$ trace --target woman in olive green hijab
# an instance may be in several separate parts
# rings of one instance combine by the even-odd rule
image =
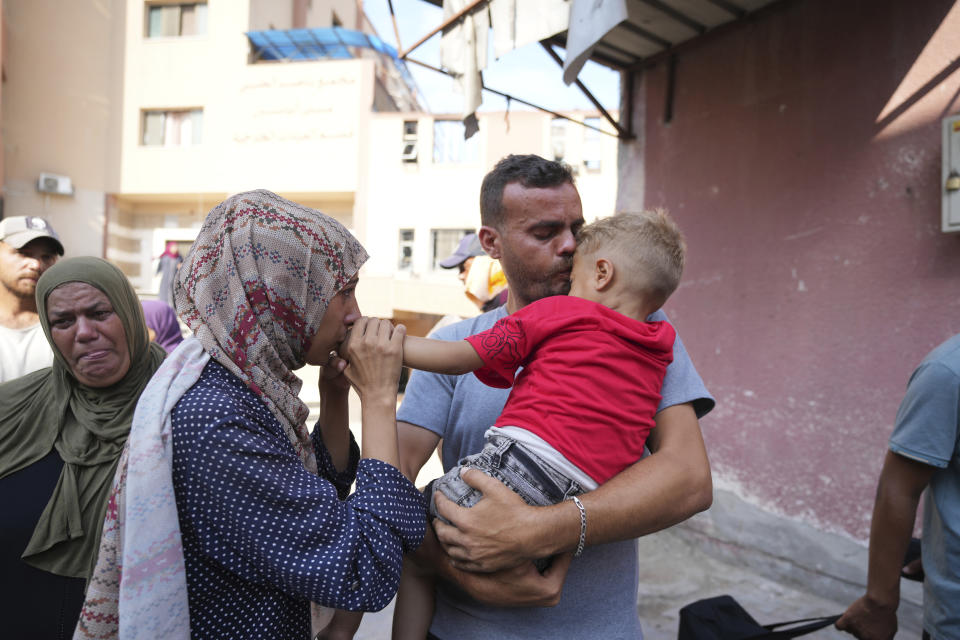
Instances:
[[[53,366],[0,385],[0,491],[5,521],[0,546],[5,557],[0,562],[5,584],[1,595],[5,623],[23,624],[33,633],[57,611],[57,598],[70,581],[50,594],[51,578],[30,568],[72,578],[88,578],[93,568],[116,463],[125,444],[139,395],[166,354],[162,348],[150,342],[140,302],[121,270],[100,258],[84,257],[63,260],[43,273],[36,287],[37,306],[43,330],[54,352]],[[61,622],[68,634],[77,622],[75,617]]]

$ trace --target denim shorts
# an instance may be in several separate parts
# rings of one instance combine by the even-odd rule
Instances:
[[[461,459],[458,467],[453,468],[443,476],[431,482],[425,490],[431,518],[438,517],[445,521],[437,512],[433,498],[433,492],[439,490],[448,498],[460,506],[471,507],[482,499],[483,494],[460,478],[461,470],[476,469],[499,480],[518,495],[528,504],[534,506],[545,506],[555,504],[585,492],[582,486],[533,453],[516,440],[501,434],[493,434],[488,436],[481,452]],[[534,562],[542,572],[549,564],[549,559],[541,559]]]

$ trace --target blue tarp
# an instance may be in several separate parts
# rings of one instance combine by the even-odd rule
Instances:
[[[375,35],[337,27],[322,28],[251,31],[246,34],[253,48],[256,60],[295,60],[348,59],[353,57],[350,47],[371,49],[390,57],[410,86],[415,86],[412,78],[404,62],[398,58],[397,51]]]

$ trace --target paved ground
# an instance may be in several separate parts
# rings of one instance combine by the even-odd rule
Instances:
[[[645,595],[639,607],[645,638],[649,640],[674,640],[677,636],[679,607],[700,598],[728,593],[734,596],[759,622],[764,623],[840,613],[843,608],[840,604],[826,601],[815,596],[790,589],[705,557],[676,536],[657,534],[646,539],[641,546],[640,557],[653,560],[641,561],[641,579]],[[378,640],[389,638],[392,605],[382,612],[367,615],[355,640]],[[806,636],[812,638],[852,638],[831,629]]]
[[[641,589],[642,596],[638,608],[646,640],[674,640],[677,635],[679,609],[684,605],[699,599],[727,593],[736,598],[753,617],[763,624],[808,617],[816,617],[842,613],[848,603],[825,599],[815,594],[767,579],[752,571],[725,563],[709,555],[689,542],[691,538],[669,530],[642,539],[639,546]],[[384,611],[366,615],[355,640],[380,640],[389,638],[393,607],[392,603]],[[316,411],[319,399],[316,389],[315,368],[308,367],[298,372],[305,382],[301,397]],[[816,640],[853,638],[830,627],[804,637]],[[435,455],[422,472],[420,484],[441,474],[441,465]],[[919,638],[921,633],[915,622],[901,621],[901,629],[896,638]],[[354,394],[351,399],[351,415],[359,417],[359,402]],[[356,438],[361,439],[359,422],[350,424]]]
[[[673,533],[663,532],[641,540],[640,549],[641,600],[638,609],[646,640],[675,640],[677,636],[679,609],[684,605],[699,599],[729,593],[761,624],[765,624],[808,617],[818,617],[842,613],[847,604],[824,599],[816,595],[768,580],[756,574],[710,558]],[[366,615],[355,640],[381,640],[389,638],[393,604],[382,612]],[[815,640],[849,640],[853,637],[829,627],[803,637]],[[921,634],[920,629],[902,624],[896,638],[917,639]]]

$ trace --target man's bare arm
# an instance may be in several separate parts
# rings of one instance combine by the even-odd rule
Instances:
[[[467,340],[447,341],[407,336],[404,342],[404,365],[417,369],[443,374],[454,375],[459,375],[471,372],[483,366],[483,361]]]
[[[920,496],[928,484],[935,468],[888,451],[878,484],[870,533],[867,588],[865,595],[853,603],[836,623],[836,627],[864,640],[886,639],[893,638],[897,629],[896,613],[900,598],[900,570],[913,529]]]
[[[587,513],[587,544],[591,545],[635,538],[667,528],[709,507],[712,501],[712,482],[709,464],[696,415],[690,403],[666,408],[656,415],[657,424],[647,441],[653,454],[632,465],[593,492],[580,496]],[[456,526],[436,522],[436,534],[459,570],[492,571],[515,566],[530,559],[574,550],[579,542],[580,512],[571,501],[547,507],[530,507],[499,483],[477,472],[469,472],[462,478],[484,492],[484,499],[469,509],[459,507],[441,495],[436,498],[438,511]]]
[[[440,437],[435,433],[427,429],[402,421],[397,421],[397,428],[401,465],[400,470],[411,482],[415,483],[418,474],[433,453],[440,441]]]
[[[713,497],[712,475],[698,420],[691,403],[667,407],[656,415],[656,425],[646,441],[651,455],[629,467],[586,497],[583,503],[601,512],[602,517],[594,518],[593,537],[588,534],[588,541],[592,544],[635,538],[662,530],[679,523],[710,507]]]

